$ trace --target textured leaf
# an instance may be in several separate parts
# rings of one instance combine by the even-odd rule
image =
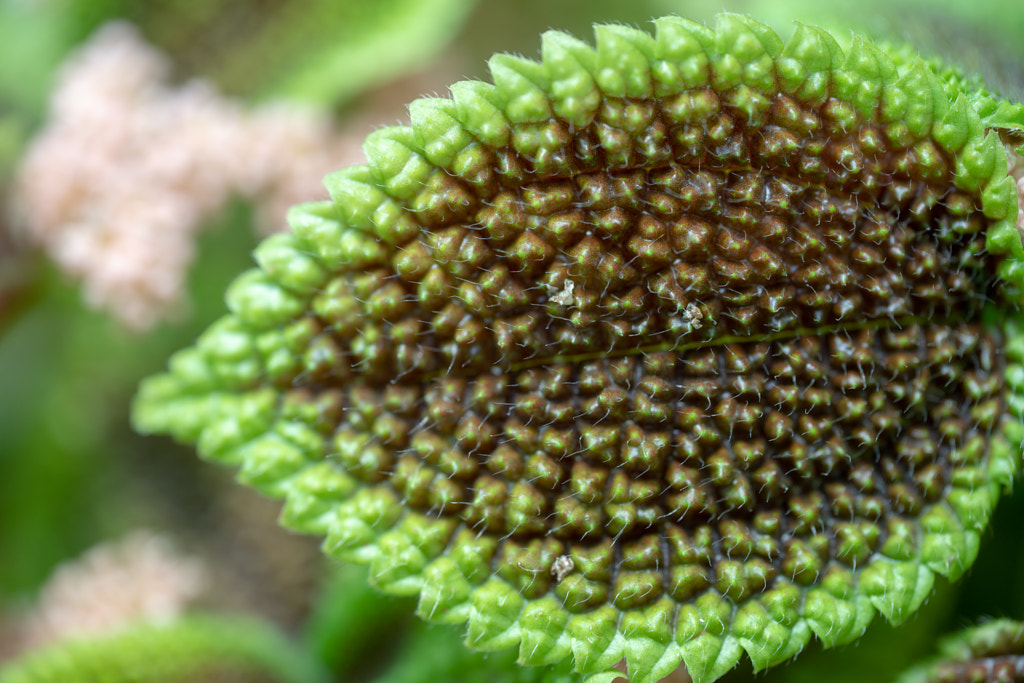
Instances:
[[[900,676],[897,683],[957,683],[964,682],[991,683],[1020,680],[1024,673],[1024,624],[1007,619],[1000,619],[967,629],[940,642],[940,655],[929,662],[918,666]]]
[[[928,596],[936,574],[957,578],[971,563],[997,498],[1020,467],[1024,370],[1016,318],[1024,259],[1002,141],[1011,109],[975,92],[912,55],[855,39],[848,54],[824,31],[801,26],[788,44],[751,20],[724,14],[712,30],[674,17],[658,20],[654,37],[621,27],[599,27],[596,49],[556,33],[545,34],[543,62],[498,55],[489,62],[496,84],[456,83],[452,99],[413,103],[413,127],[378,130],[367,143],[368,166],[342,170],[326,178],[332,201],[298,207],[291,213],[294,232],[259,248],[260,269],[242,276],[228,295],[233,314],[141,388],[134,417],[139,428],[198,441],[204,456],[241,467],[242,478],[286,500],[285,523],[326,535],[326,552],[369,565],[371,578],[383,591],[420,595],[420,616],[466,626],[469,646],[486,650],[517,647],[521,664],[571,663],[576,671],[607,679],[623,659],[634,682],[656,681],[682,662],[697,683],[716,680],[746,653],[760,669],[797,655],[813,633],[829,647],[858,638],[878,611],[894,623],[910,617]]]

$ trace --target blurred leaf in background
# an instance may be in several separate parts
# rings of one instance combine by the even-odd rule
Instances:
[[[0,680],[4,683],[48,683],[80,681],[102,681],[106,683],[174,683],[230,681],[241,683],[324,683],[329,680],[323,668],[271,626],[251,619],[204,616],[193,616],[166,624],[142,623],[113,634],[58,643],[40,649],[5,667],[0,667]]]

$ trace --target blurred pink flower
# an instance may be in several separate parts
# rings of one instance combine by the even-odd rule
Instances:
[[[128,327],[142,331],[174,312],[181,304],[187,270],[194,257],[194,236],[232,196],[241,196],[255,203],[259,230],[264,233],[285,228],[284,215],[290,204],[326,197],[320,181],[328,171],[359,160],[358,146],[337,134],[327,114],[292,104],[272,104],[248,112],[239,102],[223,97],[207,82],[192,81],[176,87],[168,84],[169,60],[146,44],[131,25],[116,22],[100,29],[63,65],[51,100],[49,122],[31,144],[21,164],[16,183],[20,213],[30,239],[42,246],[61,269],[82,281],[83,295],[90,306],[107,310]]]
[[[144,621],[161,623],[175,620],[200,594],[208,583],[208,570],[200,561],[177,553],[166,538],[140,530],[116,542],[98,545],[86,552],[82,557],[58,567],[42,589],[34,610],[21,622],[19,644],[23,651],[65,639],[112,632],[129,624]]]
[[[1017,227],[1020,232],[1024,234],[1024,177],[1017,180],[1018,211],[1017,220]]]
[[[1018,208],[1016,227],[1020,233],[1024,234],[1024,158],[1016,153],[1008,147],[1007,149],[1008,169],[1008,173],[1016,180]]]

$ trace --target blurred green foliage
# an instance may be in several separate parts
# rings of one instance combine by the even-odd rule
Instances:
[[[246,619],[192,616],[168,625],[142,625],[114,636],[94,638],[38,650],[0,672],[2,683],[48,683],[52,681],[101,681],[105,683],[138,683],[142,681],[173,683],[189,681],[256,680],[279,681],[283,683],[324,683],[328,680],[326,671],[303,652],[266,625]]]
[[[984,75],[1013,98],[1024,92],[1024,7],[1014,0],[868,0],[842,5],[810,0],[703,2],[696,0],[481,0],[298,0],[284,4],[268,0],[0,0],[0,182],[6,182],[0,206],[12,206],[11,172],[32,133],[44,122],[46,105],[60,62],[99,25],[119,17],[134,22],[151,42],[169,53],[179,78],[200,76],[251,102],[285,95],[339,110],[357,108],[369,92],[387,87],[393,79],[424,68],[445,47],[459,51],[464,76],[486,78],[485,58],[497,50],[536,56],[540,31],[562,28],[589,40],[591,23],[609,21],[645,25],[651,17],[674,12],[702,21],[722,8],[749,13],[785,32],[794,19],[856,28],[914,43]],[[162,369],[170,352],[185,345],[222,314],[225,285],[251,263],[252,236],[249,207],[234,204],[203,235],[189,281],[190,309],[177,319],[140,335],[121,330],[113,320],[84,306],[74,283],[19,239],[11,215],[0,216],[0,614],[25,604],[58,564],[97,543],[141,526],[199,535],[176,504],[198,505],[221,489],[211,485],[186,495],[172,487],[202,483],[193,454],[162,439],[142,439],[128,427],[128,405],[140,378]],[[308,650],[345,681],[499,680],[496,673],[515,671],[506,657],[468,654],[458,643],[458,634],[415,622],[410,605],[369,592],[359,570],[333,571],[317,591],[303,636]],[[885,680],[931,650],[936,637],[988,615],[1024,618],[1024,546],[1019,533],[1024,497],[1019,492],[1002,503],[973,571],[959,584],[942,586],[922,612],[898,629],[877,622],[859,643],[826,653],[812,647],[796,661],[757,678],[773,682]],[[30,292],[20,306],[4,306],[6,293]],[[749,664],[729,674],[728,682],[750,679]],[[537,680],[536,673],[511,674],[515,680]]]

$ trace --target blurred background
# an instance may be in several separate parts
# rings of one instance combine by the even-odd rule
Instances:
[[[326,197],[319,180],[329,170],[362,161],[361,139],[374,128],[406,121],[406,103],[420,95],[445,95],[447,84],[463,78],[487,78],[486,57],[497,51],[538,57],[540,32],[556,27],[590,40],[593,22],[616,21],[648,29],[650,18],[673,12],[702,22],[721,9],[748,13],[788,35],[795,19],[911,43],[980,74],[1011,99],[1024,97],[1024,9],[1017,0],[862,0],[840,8],[811,0],[714,2],[659,0],[290,0],[0,0],[0,663],[67,639],[112,632],[142,621],[169,621],[188,611],[241,615],[272,628],[338,680],[436,680],[447,675],[441,652],[467,658],[466,670],[500,671],[508,659],[463,655],[456,634],[414,621],[411,604],[369,593],[358,569],[327,566],[314,539],[292,535],[276,527],[277,504],[233,483],[231,472],[200,462],[189,448],[132,433],[127,416],[138,380],[163,368],[170,353],[186,345],[225,311],[221,296],[228,282],[251,264],[250,252],[261,236],[286,228],[284,214],[290,204]],[[1003,502],[973,571],[955,587],[943,583],[920,614],[898,630],[876,622],[860,644],[824,653],[812,646],[794,662],[757,678],[774,681],[859,680],[885,680],[931,649],[937,636],[991,615],[1024,618],[1024,494]],[[728,676],[734,682],[752,677],[748,664]]]

